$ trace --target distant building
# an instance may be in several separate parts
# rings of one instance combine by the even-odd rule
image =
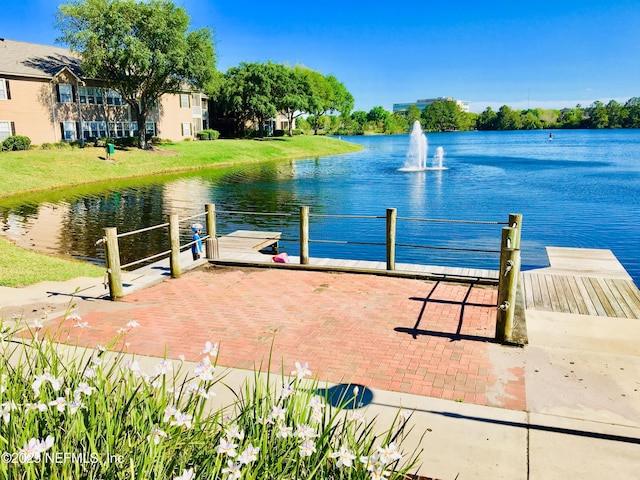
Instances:
[[[409,103],[398,103],[393,105],[393,113],[403,113],[407,111],[411,105],[415,105],[422,111],[428,106],[436,102],[452,101],[456,103],[461,110],[465,112],[470,112],[470,102],[468,101],[456,100],[451,97],[437,97],[439,98],[420,99],[415,102]]]

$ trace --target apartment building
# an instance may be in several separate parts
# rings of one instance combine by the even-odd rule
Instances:
[[[0,141],[11,135],[27,135],[34,144],[49,142],[88,140],[97,138],[134,136],[138,134],[138,124],[129,107],[117,92],[108,88],[99,80],[86,78],[81,71],[79,58],[72,51],[62,48],[16,41],[0,38]],[[176,141],[194,137],[196,133],[209,127],[208,98],[203,93],[186,90],[178,94],[164,94],[159,104],[148,117],[145,128],[146,134]]]

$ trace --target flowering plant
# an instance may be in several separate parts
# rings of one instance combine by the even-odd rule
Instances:
[[[364,479],[405,478],[417,463],[417,451],[406,457],[399,446],[407,430],[407,419],[398,413],[388,430],[377,432],[373,421],[365,421],[366,412],[351,410],[357,393],[336,403],[319,393],[318,381],[307,378],[311,373],[307,364],[298,363],[290,376],[255,373],[253,378],[233,393],[235,401],[232,405],[216,405],[215,390],[225,387],[222,375],[216,371],[217,344],[207,343],[201,353],[203,357],[193,369],[184,361],[159,359],[146,371],[149,359],[135,358],[112,349],[126,334],[126,329],[118,334],[110,346],[91,350],[61,345],[48,335],[38,335],[41,324],[27,337],[19,327],[9,328],[0,325],[0,442],[4,453],[0,467],[0,478],[21,479],[60,478],[89,479],[118,479],[143,478],[178,480],[206,478],[235,479],[273,478]],[[79,318],[75,318],[75,328],[88,328]],[[136,321],[127,328],[141,327]]]

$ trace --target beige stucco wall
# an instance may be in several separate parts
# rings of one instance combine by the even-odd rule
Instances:
[[[192,107],[193,101],[190,95],[190,103],[188,108],[181,108],[180,99],[180,95],[176,94],[167,94],[162,97],[160,109],[157,122],[157,134],[161,139],[182,140],[186,138],[194,138],[195,134],[195,126]],[[183,135],[182,126],[183,122],[191,125],[191,135]]]
[[[0,121],[14,122],[16,135],[24,135],[29,137],[34,145],[46,142],[55,142],[59,140],[60,132],[55,131],[51,122],[52,116],[52,102],[50,82],[45,79],[24,80],[19,78],[2,77],[9,81],[11,100],[0,100]]]

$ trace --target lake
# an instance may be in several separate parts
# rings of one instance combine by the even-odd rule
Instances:
[[[398,218],[397,262],[497,269],[500,231],[510,212],[523,214],[522,249],[523,270],[547,265],[545,246],[611,249],[636,282],[640,285],[640,223],[640,130],[558,130],[549,141],[549,131],[428,133],[429,163],[439,146],[444,150],[443,170],[401,172],[409,145],[409,135],[348,137],[342,139],[364,145],[364,151],[345,155],[285,162],[275,162],[186,174],[162,180],[144,179],[97,192],[76,191],[39,201],[0,201],[0,226],[4,234],[31,248],[101,262],[103,254],[94,244],[106,226],[117,226],[120,233],[165,222],[167,213],[176,212],[185,217],[204,211],[204,203],[215,203],[218,211],[263,212],[285,212],[294,216],[266,216],[218,214],[218,233],[229,233],[239,228],[283,231],[282,249],[293,255],[298,254],[298,212],[301,205],[311,206],[310,239],[324,241],[311,243],[310,256],[385,261],[385,209],[396,207]],[[122,238],[123,263],[167,249],[164,231],[143,239]],[[407,220],[417,218],[437,220],[462,220],[480,223],[430,222]],[[188,223],[181,228],[186,243],[189,237]],[[343,220],[333,215],[351,216]],[[356,244],[329,243],[346,241]]]

